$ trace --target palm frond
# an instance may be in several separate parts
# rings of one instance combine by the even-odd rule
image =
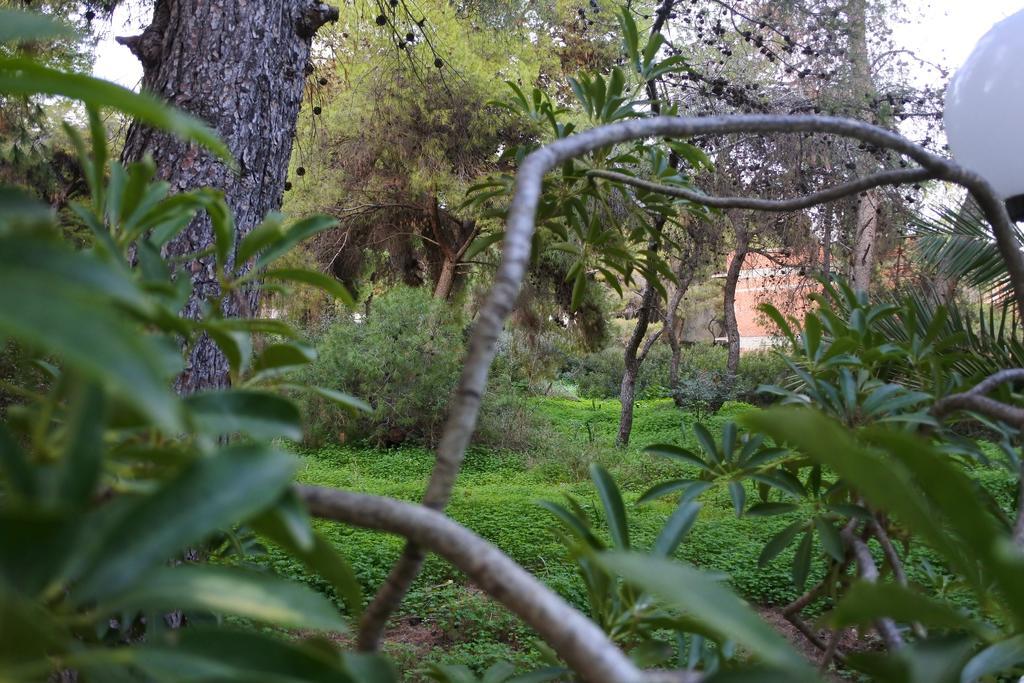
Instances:
[[[990,226],[973,203],[969,201],[957,209],[947,206],[935,206],[929,212],[915,216],[912,221],[917,237],[915,245],[917,254],[923,263],[941,276],[980,289],[999,302],[1012,295],[1010,282],[1005,263],[998,249]],[[1018,228],[1016,235],[1018,243],[1024,249],[1024,237]]]

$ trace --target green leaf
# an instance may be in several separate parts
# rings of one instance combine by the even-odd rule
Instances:
[[[294,268],[295,269],[277,269],[265,271],[262,275],[267,280],[277,280],[307,284],[317,288],[337,299],[350,308],[355,306],[354,298],[344,285],[335,278],[320,272],[311,270]]]
[[[620,491],[609,473],[601,466],[595,463],[591,465],[590,470],[591,477],[596,487],[605,512],[610,533],[615,547],[624,550],[630,548],[629,528],[624,505]]]
[[[686,501],[693,500],[706,490],[712,486],[712,482],[687,479],[677,479],[660,483],[654,486],[642,495],[637,502],[641,504],[657,499],[678,491],[684,491],[681,500]]]
[[[693,526],[700,510],[700,505],[688,501],[680,504],[666,522],[662,528],[651,549],[653,555],[668,557],[674,554],[680,543]]]
[[[644,452],[662,456],[677,460],[683,463],[696,466],[705,471],[710,470],[710,467],[698,456],[691,451],[681,447],[669,444],[656,444],[644,447]]]
[[[295,458],[284,453],[262,446],[238,446],[225,449],[215,456],[199,460],[152,495],[139,498],[113,527],[100,544],[72,593],[72,600],[78,604],[111,596],[130,588],[147,571],[163,563],[189,544],[197,542],[211,533],[248,519],[274,502],[290,482],[296,466]]]
[[[185,404],[191,412],[196,428],[203,433],[218,436],[240,433],[256,439],[286,438],[295,441],[302,440],[301,414],[293,401],[272,393],[243,389],[232,389],[197,393],[185,397]]]
[[[324,651],[313,643],[281,638],[254,630],[234,630],[201,625],[191,625],[187,628],[172,632],[164,636],[165,644],[152,638],[145,644],[119,650],[126,663],[142,671],[153,680],[186,683],[203,683],[216,681],[220,683],[258,681],[262,683],[356,683],[366,680],[347,675],[337,654]]]
[[[261,253],[256,262],[254,270],[258,271],[289,251],[296,245],[318,233],[335,227],[338,223],[336,219],[326,216],[313,216],[296,222],[289,227]]]
[[[90,106],[111,108],[128,115],[138,121],[174,134],[183,139],[195,142],[205,147],[229,164],[233,165],[232,155],[214,131],[202,122],[179,111],[150,95],[137,93],[103,80],[79,74],[61,72],[41,65],[30,59],[18,58],[0,58],[0,92],[19,95],[43,94],[66,97],[83,102]]]
[[[791,544],[797,533],[801,530],[804,525],[804,521],[797,521],[792,523],[769,540],[758,557],[758,567],[764,567],[769,562],[777,556],[780,552]]]
[[[253,364],[253,371],[257,373],[263,373],[270,370],[292,369],[306,365],[316,360],[317,353],[314,347],[298,342],[289,342],[285,343],[276,343],[267,345]]]
[[[762,502],[752,506],[744,513],[748,516],[771,516],[789,513],[798,509],[797,505],[789,503],[773,502]]]
[[[159,426],[170,432],[180,431],[180,405],[169,387],[170,376],[180,367],[181,359],[179,353],[170,354],[167,347],[129,323],[125,314],[115,302],[142,304],[141,295],[132,283],[84,254],[74,254],[34,240],[0,239],[0,331],[60,357],[64,363],[137,405]],[[53,257],[47,266],[42,260]]]
[[[501,241],[504,237],[504,232],[499,232],[495,233],[478,235],[474,240],[463,256],[463,260],[471,260],[488,249],[492,245]]]
[[[104,445],[102,440],[105,421],[105,396],[97,385],[89,384],[80,391],[73,402],[73,411],[69,426],[68,442],[58,488],[58,503],[75,507],[87,501],[93,492],[101,472]]]
[[[728,486],[729,493],[737,517],[741,517],[745,506],[746,498],[746,494],[742,482],[736,481],[729,481]]]
[[[714,439],[706,428],[701,423],[697,422],[693,426],[694,433],[697,439],[708,458],[718,465],[721,461],[721,459],[718,447]]]
[[[949,604],[896,584],[856,581],[850,587],[837,606],[827,617],[828,623],[839,628],[854,625],[866,625],[880,618],[888,617],[902,623],[919,622],[927,626],[959,631],[963,630],[976,632],[980,630],[979,625]]]
[[[281,384],[279,388],[311,393],[315,394],[353,412],[358,411],[368,413],[373,413],[374,409],[371,405],[360,399],[339,391],[325,387],[294,384]]]
[[[845,549],[839,533],[831,522],[821,517],[816,516],[813,520],[814,524],[823,547],[828,554],[838,562],[843,562],[845,555]]]
[[[6,479],[9,484],[23,499],[30,500],[36,495],[38,486],[35,474],[27,459],[25,454],[4,423],[0,421],[0,462],[6,475]]]
[[[806,664],[785,639],[758,617],[754,611],[727,588],[693,567],[665,559],[632,553],[604,552],[596,557],[598,563],[621,576],[628,582],[656,596],[672,607],[705,625],[723,640],[734,640],[758,659],[770,665],[785,669],[802,678],[808,675]]]
[[[73,35],[73,31],[69,27],[41,14],[0,8],[0,44],[23,42],[35,42],[53,38],[64,37]]]
[[[983,677],[1009,673],[1013,669],[1024,664],[1024,635],[1018,635],[991,645],[972,657],[963,668],[960,679],[961,683],[974,683]]]
[[[586,291],[586,276],[585,271],[581,266],[577,271],[574,279],[571,296],[571,309],[574,311],[578,310]]]
[[[175,567],[162,567],[147,574],[145,581],[96,608],[102,613],[112,613],[120,609],[139,610],[203,610],[245,617],[267,624],[285,627],[332,631],[343,631],[347,627],[336,608],[325,598],[303,584],[268,575],[233,567],[188,564]]]
[[[792,575],[794,586],[801,591],[804,589],[810,569],[811,559],[811,554],[813,546],[813,534],[809,529],[804,535],[795,553],[792,568]]]

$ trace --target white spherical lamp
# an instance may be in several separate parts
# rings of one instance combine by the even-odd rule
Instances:
[[[1014,221],[1024,220],[1024,9],[998,23],[982,38],[966,61],[953,77],[946,92],[944,118],[947,137],[952,155],[957,162],[988,180],[1005,203]]]

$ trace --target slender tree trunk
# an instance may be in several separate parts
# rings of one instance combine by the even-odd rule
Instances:
[[[727,365],[727,373],[730,379],[734,378],[738,372],[740,355],[740,337],[735,309],[735,302],[737,285],[744,261],[749,249],[749,237],[745,228],[738,228],[739,219],[733,219],[733,224],[736,229],[736,242],[733,257],[728,266],[724,287],[724,301],[723,312],[725,324],[728,348]]]
[[[856,226],[853,254],[853,261],[851,265],[850,278],[851,287],[856,291],[869,292],[875,261],[875,250],[878,228],[878,219],[879,215],[878,198],[875,191],[871,190],[859,198],[857,209]]]
[[[672,392],[674,402],[681,407],[682,402],[676,390],[678,386],[682,347],[681,342],[683,321],[677,313],[682,300],[692,283],[707,245],[707,236],[692,229],[689,233],[690,240],[686,252],[680,256],[675,272],[677,280],[667,302],[664,329],[671,352],[669,371],[669,387]]]
[[[281,0],[269,3],[254,3],[243,0],[156,0],[152,23],[141,35],[117,39],[131,49],[144,65],[143,89],[208,122],[227,144],[238,163],[237,174],[206,151],[168,135],[137,124],[130,126],[122,158],[132,161],[151,154],[159,176],[169,182],[173,192],[208,186],[222,190],[235,218],[236,243],[282,203],[284,184],[309,63],[311,39],[323,23],[337,19],[337,10],[315,0]],[[194,345],[186,369],[176,384],[179,391],[192,392],[205,387],[224,386],[228,381],[228,362],[205,336]],[[192,270],[193,293],[181,314],[197,318],[202,301],[219,293],[212,257],[196,260]],[[168,256],[181,256],[206,249],[214,242],[210,220],[204,215],[188,226],[167,248]],[[244,296],[222,302],[227,316],[251,315],[259,303],[256,289]]]
[[[624,372],[620,388],[620,396],[621,408],[619,428],[616,443],[620,448],[628,445],[632,427],[636,385],[640,367],[653,341],[646,345],[642,354],[640,350],[646,336],[648,328],[657,306],[658,294],[652,283],[648,280],[642,292],[641,306],[637,314],[636,324],[624,351]]]
[[[857,206],[854,238],[850,269],[850,284],[855,291],[868,292],[876,260],[876,248],[879,224],[880,194],[875,190],[869,190],[860,196]],[[851,91],[855,98],[863,97],[865,102],[877,95],[871,68],[871,60],[867,42],[867,0],[848,0],[846,10],[848,17],[850,47],[849,51]],[[861,172],[873,172],[878,165],[872,156],[863,154]],[[870,117],[865,115],[863,120],[870,121]]]

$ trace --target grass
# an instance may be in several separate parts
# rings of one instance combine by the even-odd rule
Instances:
[[[531,400],[531,407],[542,426],[541,446],[526,453],[474,448],[467,455],[448,509],[452,517],[495,544],[568,600],[584,609],[587,596],[563,545],[555,538],[553,516],[536,503],[543,500],[561,501],[568,494],[579,500],[597,521],[601,508],[588,476],[589,462],[600,462],[615,476],[626,500],[635,546],[650,544],[674,506],[668,501],[637,506],[634,501],[653,483],[682,474],[679,466],[643,452],[643,446],[661,441],[692,446],[692,417],[679,411],[669,400],[639,402],[636,410],[632,444],[627,450],[614,448],[619,406],[618,401],[579,401],[545,398]],[[392,643],[389,649],[403,669],[416,671],[429,662],[464,663],[479,671],[504,658],[524,667],[540,662],[529,631],[466,585],[462,576],[442,560],[431,555],[403,606],[403,614],[422,631],[432,631],[431,643],[410,646],[407,642]],[[773,604],[793,599],[786,562],[776,561],[765,570],[758,570],[756,559],[765,541],[786,523],[780,520],[737,519],[727,495],[712,493],[705,499],[700,518],[678,555],[703,567],[728,572],[739,592],[757,603]],[[305,454],[300,481],[416,501],[420,498],[433,463],[433,452],[419,447],[404,447],[386,450],[348,446],[330,446]],[[318,527],[352,563],[368,595],[383,581],[402,546],[403,540],[330,522],[318,522]],[[277,572],[302,577],[329,594],[327,584],[310,576],[283,554],[272,550],[268,561]],[[713,431],[750,406],[730,403],[706,422]]]
[[[674,507],[668,500],[638,506],[635,501],[654,483],[683,475],[682,466],[643,452],[644,445],[668,442],[695,448],[691,415],[679,411],[669,400],[644,401],[637,404],[631,445],[624,450],[613,447],[618,425],[619,402],[536,398],[529,405],[541,427],[540,445],[526,453],[475,448],[468,453],[447,511],[453,518],[488,539],[572,603],[585,610],[587,596],[563,545],[555,538],[553,516],[536,504],[541,500],[561,501],[568,494],[577,499],[596,521],[602,508],[587,475],[590,462],[599,462],[614,475],[626,501],[634,547],[649,545]],[[523,670],[541,664],[541,656],[528,629],[466,584],[462,576],[442,560],[431,555],[403,605],[401,628],[386,648],[410,680],[421,680],[424,667],[431,663],[462,663],[479,672],[496,662],[507,659]],[[761,570],[756,561],[765,543],[794,517],[736,517],[725,490],[713,490],[703,495],[701,515],[677,555],[703,568],[727,573],[737,593],[760,605],[782,605],[797,596],[789,577],[793,546]],[[415,501],[421,496],[433,463],[433,452],[415,446],[385,450],[348,446],[330,446],[306,454],[299,477],[302,481]],[[318,527],[352,563],[368,596],[383,580],[404,544],[401,539],[328,522],[318,522]],[[302,577],[330,594],[326,583],[303,574],[303,570],[283,554],[271,551],[268,561],[277,572]],[[978,480],[999,499],[1012,499],[1006,476],[983,469]],[[715,434],[724,423],[753,407],[730,402],[703,423]],[[820,571],[820,564],[813,568],[811,582]],[[926,555],[913,551],[911,562]]]

